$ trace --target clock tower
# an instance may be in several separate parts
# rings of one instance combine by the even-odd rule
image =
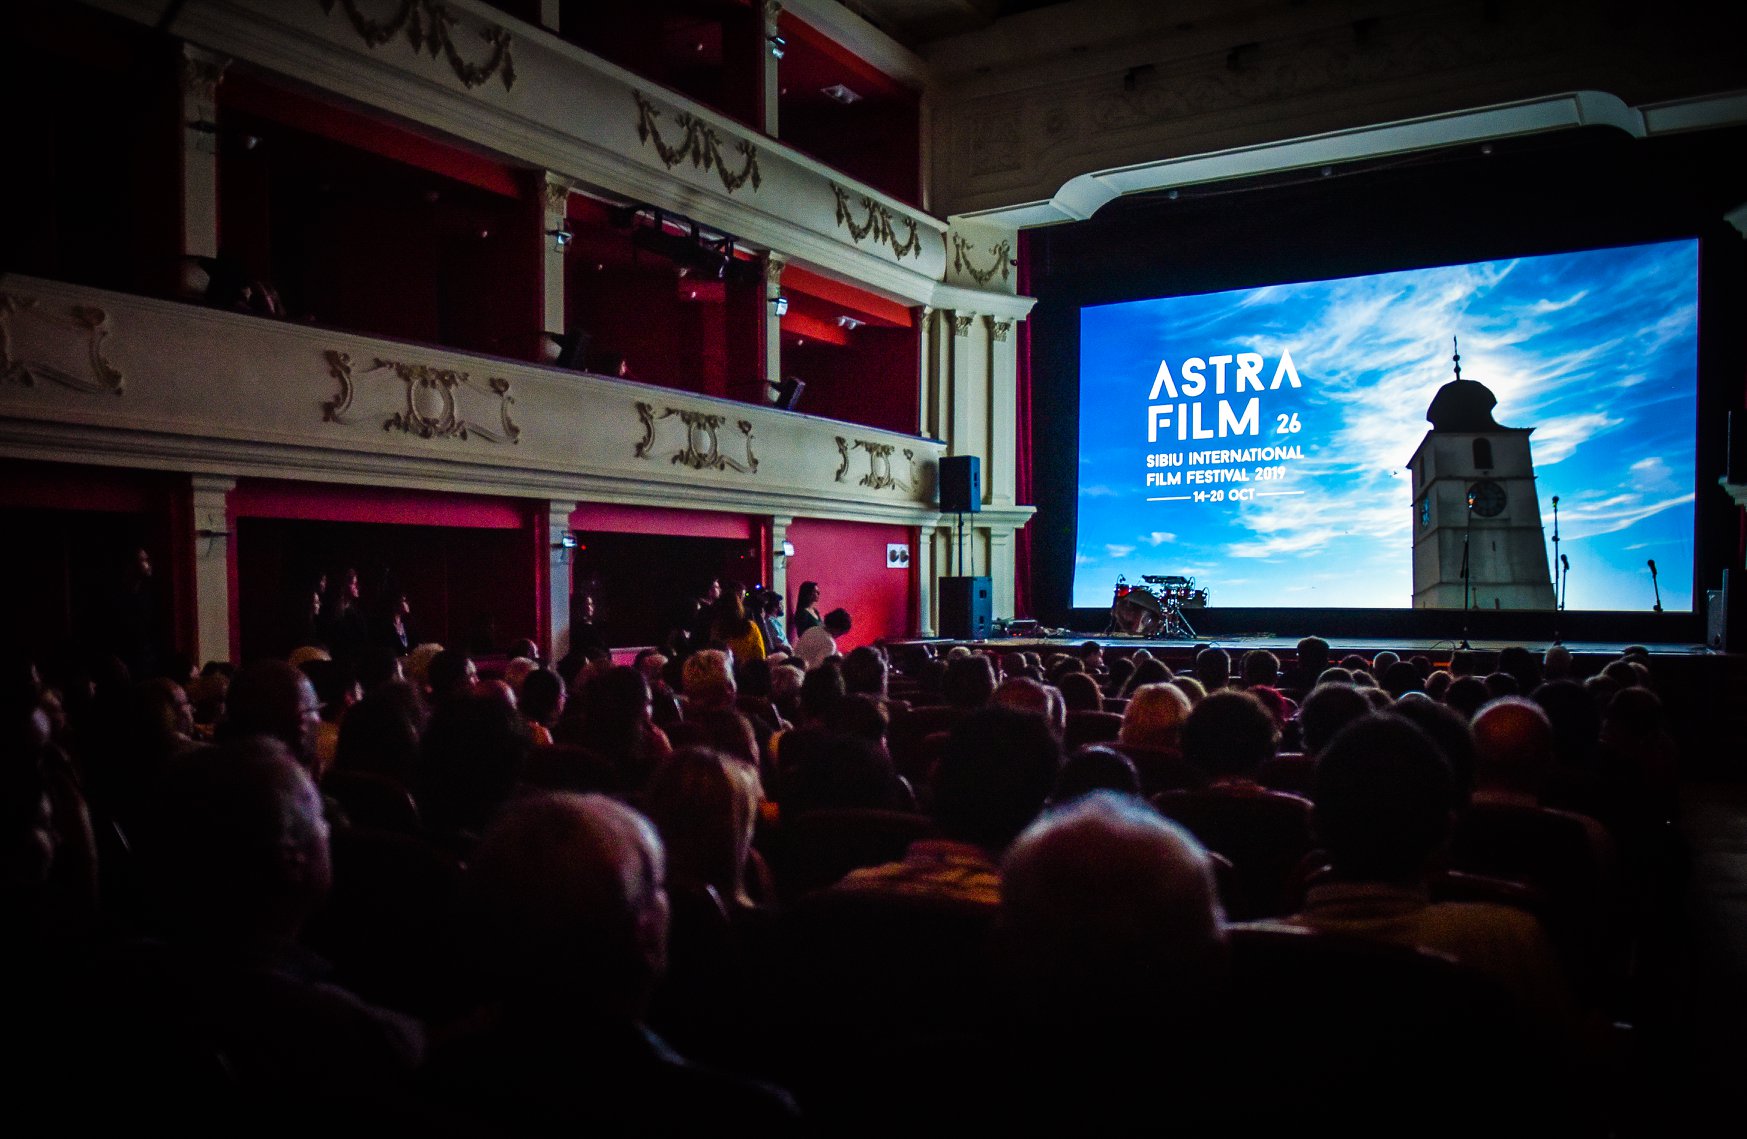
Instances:
[[[1528,441],[1533,429],[1501,427],[1492,417],[1497,398],[1484,384],[1461,378],[1459,352],[1454,354],[1455,379],[1438,390],[1426,414],[1431,426],[1408,464],[1413,494],[1413,607],[1447,609],[1472,608],[1497,609],[1552,609],[1555,605]]]

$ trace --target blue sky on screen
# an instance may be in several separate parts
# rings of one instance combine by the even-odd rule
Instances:
[[[1646,560],[1656,559],[1665,609],[1691,609],[1697,353],[1697,242],[1678,241],[1086,307],[1081,314],[1081,399],[1075,607],[1107,607],[1117,575],[1179,574],[1196,578],[1216,607],[1410,607],[1412,496],[1406,464],[1428,428],[1424,413],[1437,389],[1451,379],[1451,336],[1459,336],[1464,377],[1482,382],[1497,395],[1496,420],[1506,427],[1529,427],[1545,536],[1552,536],[1552,496],[1559,495],[1560,549],[1571,562],[1566,604],[1572,609],[1648,609],[1654,600]],[[1148,443],[1149,396],[1162,359],[1179,385],[1184,359],[1259,352],[1267,382],[1288,352],[1302,386],[1227,395],[1237,415],[1251,397],[1260,399],[1260,435],[1178,441],[1174,422]],[[1279,482],[1246,484],[1275,495],[1243,502],[1146,501],[1192,490],[1146,486],[1148,453],[1273,445],[1301,447]],[[1210,366],[1204,425],[1216,424]],[[1275,433],[1296,413],[1300,432]]]

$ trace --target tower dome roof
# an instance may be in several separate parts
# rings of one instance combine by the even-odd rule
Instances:
[[[1434,430],[1456,432],[1479,432],[1499,429],[1500,425],[1494,420],[1492,412],[1497,403],[1496,396],[1485,385],[1475,381],[1458,378],[1442,386],[1433,398],[1426,415]]]

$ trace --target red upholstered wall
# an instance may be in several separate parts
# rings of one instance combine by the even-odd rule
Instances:
[[[583,503],[569,516],[572,530],[649,534],[713,538],[752,538],[752,527],[747,515],[721,512],[629,506],[606,503]]]
[[[914,636],[917,627],[915,557],[916,531],[910,527],[797,518],[786,531],[797,552],[787,562],[788,604],[792,612],[795,593],[802,581],[813,580],[820,584],[822,613],[841,606],[850,612],[855,627],[838,643],[843,650],[885,639],[899,639]],[[912,568],[888,569],[885,564],[887,543],[905,543],[912,551]]]

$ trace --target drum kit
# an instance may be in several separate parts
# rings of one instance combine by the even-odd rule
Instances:
[[[1116,581],[1112,606],[1113,614],[1119,614],[1124,607],[1137,616],[1130,622],[1119,621],[1117,631],[1143,636],[1192,638],[1197,635],[1184,613],[1185,608],[1205,608],[1207,601],[1207,590],[1195,588],[1195,579],[1178,575],[1142,575],[1140,584],[1128,584],[1125,575],[1119,575]]]

